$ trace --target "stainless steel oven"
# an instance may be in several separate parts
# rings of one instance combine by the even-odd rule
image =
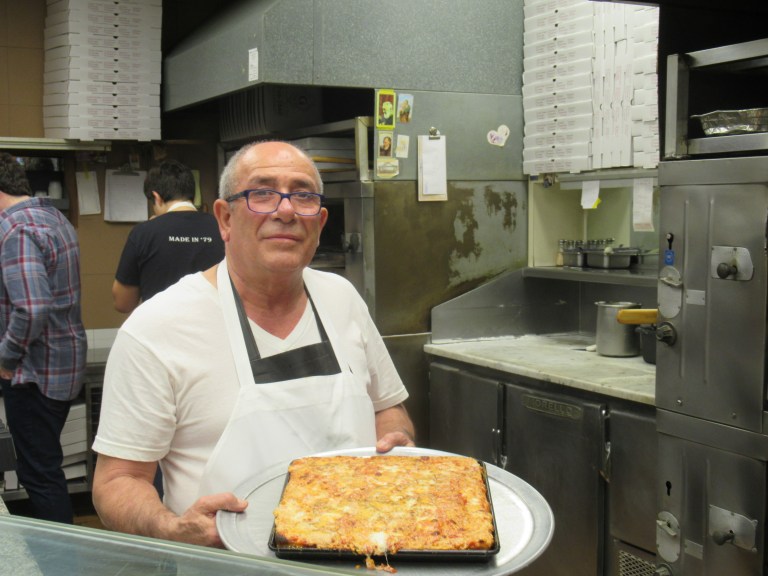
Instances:
[[[656,419],[658,446],[657,513],[656,518],[657,576],[753,576],[767,573],[766,496],[768,489],[768,319],[767,306],[768,284],[768,132],[744,133],[738,130],[708,138],[691,121],[688,114],[704,112],[688,108],[697,73],[765,74],[768,69],[768,39],[670,57],[668,63],[666,158],[659,166],[660,202],[660,257],[658,288]],[[766,92],[756,90],[750,106],[768,106]],[[732,85],[724,81],[721,88],[725,94]]]

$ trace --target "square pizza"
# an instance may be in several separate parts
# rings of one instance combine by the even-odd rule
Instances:
[[[459,456],[408,456],[382,455],[368,457],[346,456],[309,457],[294,460],[289,466],[287,481],[279,504],[275,511],[274,542],[277,549],[319,550],[351,553],[366,556],[395,554],[401,551],[498,551],[492,507],[484,465],[475,459]]]

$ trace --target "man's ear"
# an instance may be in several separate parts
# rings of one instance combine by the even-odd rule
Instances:
[[[222,199],[215,199],[213,206],[213,214],[218,223],[220,232],[224,241],[227,242],[229,238],[229,233],[232,207],[229,203]]]

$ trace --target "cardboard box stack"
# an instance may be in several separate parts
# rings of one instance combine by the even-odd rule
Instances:
[[[162,0],[48,0],[44,34],[44,73],[43,120],[46,137],[88,140],[147,140],[160,139],[161,32]]]
[[[587,0],[524,0],[524,67],[522,88],[524,117],[523,171],[529,175],[623,167],[653,168],[657,165],[659,154],[657,86],[658,9],[653,7],[594,2]]]

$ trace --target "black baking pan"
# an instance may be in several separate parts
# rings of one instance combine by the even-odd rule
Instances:
[[[460,561],[473,562],[486,562],[499,552],[500,548],[498,533],[488,477],[484,462],[478,460],[482,468],[486,486],[486,492],[490,507],[493,525],[494,545],[491,549],[475,550],[412,550],[402,549],[386,557],[372,554],[371,558],[378,563],[388,560],[403,561],[425,561],[436,562],[445,561],[456,562]],[[273,551],[278,558],[297,560],[363,560],[365,556],[352,551],[334,550],[280,545],[276,540],[276,534],[275,525],[273,524],[268,543],[269,548]],[[285,486],[288,482],[290,475],[286,476]]]

